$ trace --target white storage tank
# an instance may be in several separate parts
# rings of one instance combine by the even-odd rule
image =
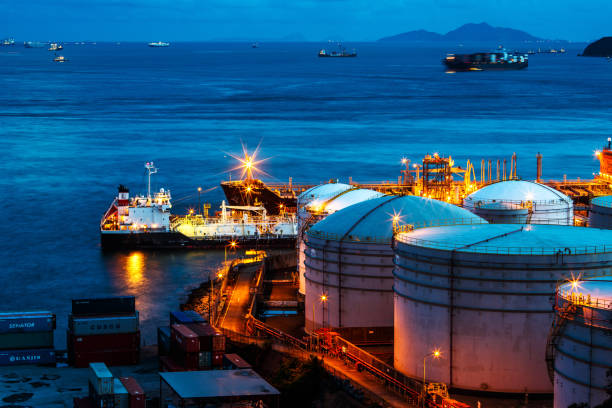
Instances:
[[[509,180],[491,184],[469,195],[464,199],[463,207],[493,223],[517,223],[573,225],[573,203],[572,199],[560,192],[548,186],[534,182],[518,180]]]
[[[612,263],[612,231],[569,226],[543,225],[487,224],[446,226],[420,229],[395,235],[395,312],[394,363],[396,368],[408,376],[418,377],[423,375],[423,357],[438,347],[445,358],[428,360],[427,375],[429,381],[444,382],[451,387],[472,390],[517,393],[552,393],[553,385],[549,378],[545,359],[547,338],[553,317],[551,302],[558,281],[581,273],[593,276],[610,274]]]
[[[455,205],[431,199],[414,196],[385,196],[355,204],[331,215],[311,227],[307,233],[305,256],[305,272],[306,288],[305,307],[306,329],[309,333],[313,328],[332,327],[352,339],[393,338],[393,253],[391,245],[393,236],[394,216],[396,224],[436,224],[461,219],[481,223],[486,221]]]
[[[601,196],[601,197],[592,198],[591,202],[589,216],[589,221],[588,223],[589,227],[607,229],[612,229],[612,196]]]
[[[553,348],[554,396],[554,408],[566,408],[574,404],[585,404],[589,407],[599,406],[609,397],[606,390],[612,379],[608,374],[612,367],[612,280],[609,276],[582,281],[569,282],[559,287],[556,298],[556,318],[549,339]]]
[[[304,241],[306,238],[306,232],[310,226],[326,217],[328,215],[353,204],[366,200],[383,196],[383,194],[372,190],[360,188],[346,184],[338,183],[329,183],[313,187],[307,190],[299,196],[297,200],[298,216],[298,236],[297,240],[298,256],[299,289],[299,293],[305,295],[304,264],[304,257],[303,252],[305,248]]]

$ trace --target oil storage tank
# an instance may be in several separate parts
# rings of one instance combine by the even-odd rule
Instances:
[[[555,306],[556,316],[549,338],[551,370],[554,376],[554,408],[566,408],[574,404],[585,404],[590,407],[600,406],[609,396],[606,391],[612,381],[612,374],[607,375],[612,368],[612,279],[607,276],[583,281],[575,281],[566,283],[560,286],[557,292]]]
[[[305,306],[306,330],[310,332],[315,329],[332,327],[354,341],[386,339],[393,339],[393,253],[391,245],[395,224],[436,224],[460,219],[481,223],[486,221],[455,205],[431,199],[414,196],[385,196],[356,204],[330,215],[310,228],[305,243],[305,275],[306,287]]]
[[[601,197],[592,198],[590,206],[589,219],[588,223],[589,227],[598,228],[608,229],[612,229],[612,196],[601,196]]]
[[[348,184],[338,183],[327,183],[310,188],[300,195],[297,200],[298,216],[298,236],[297,240],[298,254],[299,293],[304,295],[305,291],[304,268],[304,257],[303,252],[305,248],[304,241],[306,238],[305,233],[311,225],[321,220],[330,214],[353,204],[366,200],[382,196],[383,194],[372,190],[359,188]]]
[[[547,225],[486,224],[482,225],[461,225],[426,228],[397,234],[394,243],[395,253],[394,286],[395,312],[394,366],[406,375],[419,378],[423,372],[423,358],[438,347],[444,358],[428,360],[428,380],[447,383],[451,387],[472,390],[515,393],[552,393],[553,385],[548,375],[545,357],[548,333],[553,317],[551,302],[558,281],[576,275],[609,275],[612,265],[612,231],[569,226]]]
[[[534,182],[519,180],[508,180],[491,184],[467,196],[462,203],[465,208],[486,219],[491,223],[520,223],[573,225],[573,202],[570,197],[548,186]]]

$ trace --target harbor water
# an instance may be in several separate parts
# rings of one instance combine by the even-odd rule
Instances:
[[[528,69],[522,71],[445,73],[440,61],[450,49],[381,44],[345,44],[358,50],[358,58],[316,58],[321,43],[262,43],[255,49],[245,43],[177,43],[161,49],[134,43],[67,45],[62,53],[69,61],[56,64],[47,48],[0,47],[0,135],[3,153],[0,163],[0,184],[3,194],[0,261],[2,310],[49,310],[57,313],[59,329],[65,328],[72,297],[136,294],[145,343],[155,342],[155,325],[162,325],[188,289],[202,282],[223,262],[224,252],[147,252],[101,253],[99,245],[99,222],[122,182],[134,193],[146,191],[143,163],[153,160],[160,172],[153,176],[153,187],[171,189],[176,213],[197,205],[197,186],[208,191],[200,199],[218,206],[223,198],[219,183],[236,164],[229,155],[239,153],[242,140],[252,150],[260,142],[265,180],[316,183],[333,179],[376,182],[398,180],[402,156],[417,162],[427,153],[450,154],[461,167],[469,157],[479,170],[480,159],[504,159],[517,152],[519,177],[536,178],[535,153],[543,153],[543,179],[590,178],[599,168],[593,154],[612,133],[612,101],[611,64],[604,59],[576,57],[581,48],[571,49],[564,55],[531,55]],[[64,336],[60,329],[56,342],[60,347]]]

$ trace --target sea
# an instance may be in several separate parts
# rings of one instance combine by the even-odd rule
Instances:
[[[203,187],[202,201],[217,209],[223,197],[219,181],[241,177],[234,156],[257,150],[259,177],[270,182],[317,183],[333,180],[363,182],[397,181],[404,157],[418,164],[427,153],[451,156],[460,167],[471,159],[479,176],[481,159],[504,160],[517,153],[519,177],[535,179],[537,152],[543,155],[543,179],[590,178],[599,170],[594,154],[612,134],[612,64],[605,59],[577,57],[582,47],[568,47],[568,53],[531,55],[528,69],[520,71],[447,73],[440,62],[447,52],[466,52],[468,47],[371,43],[344,44],[358,52],[357,58],[317,58],[317,53],[326,43],[260,43],[256,49],[249,43],[173,43],[168,48],[150,48],[144,43],[108,43],[66,44],[62,53],[69,61],[56,64],[47,48],[0,47],[0,180],[1,198],[0,245],[0,310],[50,310],[58,315],[57,347],[63,346],[71,299],[107,295],[136,295],[145,343],[155,343],[155,327],[167,323],[168,311],[175,309],[188,291],[207,279],[223,263],[223,251],[142,251],[103,253],[100,248],[99,221],[115,197],[119,183],[128,186],[132,193],[146,192],[145,162],[153,161],[159,170],[152,178],[153,189],[170,189],[176,214],[197,206],[197,187]]]

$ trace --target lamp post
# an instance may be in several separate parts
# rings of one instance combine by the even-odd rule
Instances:
[[[436,359],[440,358],[441,354],[441,352],[437,349],[432,352],[428,354],[423,357],[423,375],[422,396],[422,404],[423,408],[425,407],[426,393],[426,361],[427,357],[433,357]]]
[[[200,200],[202,189],[203,188],[199,187],[197,188],[198,194],[198,210],[197,214],[201,214],[201,207]]]

